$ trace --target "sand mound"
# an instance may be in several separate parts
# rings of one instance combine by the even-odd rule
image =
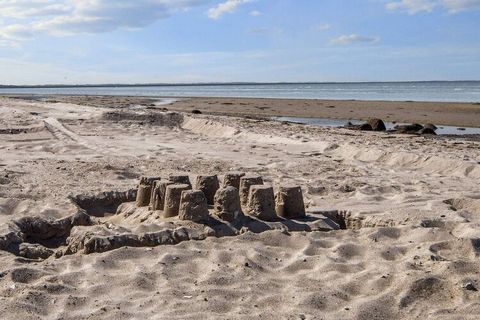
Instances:
[[[178,127],[182,124],[183,120],[183,115],[179,113],[171,112],[156,112],[134,111],[125,111],[110,111],[102,113],[102,118],[103,120],[119,122],[140,122],[152,125],[171,127]]]
[[[0,134],[10,134],[17,135],[15,134],[37,133],[42,131],[45,130],[45,126],[43,124],[39,124],[37,125],[33,125],[22,127],[2,128],[0,128]]]

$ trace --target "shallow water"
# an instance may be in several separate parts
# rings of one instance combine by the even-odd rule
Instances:
[[[344,120],[334,119],[312,118],[286,117],[275,117],[271,119],[279,121],[284,121],[288,122],[314,125],[324,127],[343,127],[349,122],[355,125],[365,123],[365,121],[361,120]],[[480,128],[463,127],[447,126],[439,126],[435,133],[442,135],[460,135],[473,134],[480,135]],[[397,125],[401,125],[405,123],[399,123],[385,122],[385,126],[387,127],[387,130],[392,129]],[[458,130],[463,129],[465,130]]]
[[[407,101],[468,102],[480,102],[480,81],[455,81],[453,82],[388,82],[366,83],[317,83],[275,84],[227,84],[205,85],[169,85],[147,86],[91,87],[35,88],[0,88],[0,94],[39,94],[102,95],[141,96],[162,97],[222,97],[275,98],[309,99],[368,100]]]

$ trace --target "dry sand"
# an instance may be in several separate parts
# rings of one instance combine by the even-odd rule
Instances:
[[[200,174],[221,174],[233,170],[262,175],[268,185],[296,184],[302,186],[309,213],[339,213],[346,230],[304,232],[270,231],[258,234],[249,232],[233,237],[209,237],[202,241],[186,241],[179,244],[137,248],[127,247],[102,253],[86,254],[82,252],[44,260],[29,260],[0,250],[0,314],[3,319],[256,319],[477,319],[480,315],[480,292],[471,289],[480,288],[480,143],[459,138],[428,137],[366,133],[232,117],[183,114],[183,120],[153,108],[127,111],[61,102],[56,103],[0,98],[0,199],[0,241],[16,218],[28,216],[62,218],[76,213],[78,209],[66,196],[135,188],[141,176],[166,176],[171,173],[189,173],[192,178]],[[163,229],[166,223],[150,217],[114,217],[93,217],[98,224],[90,227],[74,227],[70,235],[84,232],[108,234],[143,233]]]

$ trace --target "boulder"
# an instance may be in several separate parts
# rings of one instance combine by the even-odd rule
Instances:
[[[394,127],[395,131],[399,133],[410,134],[414,134],[423,129],[423,126],[419,124],[413,124],[409,125],[398,125]]]
[[[431,129],[435,131],[438,129],[437,126],[433,125],[435,124],[427,123],[429,124],[426,124],[422,127],[426,128]]]
[[[424,128],[419,131],[418,130],[418,134],[425,135],[436,135],[436,134],[435,130],[434,130],[430,128],[425,128],[427,127]]]
[[[358,125],[355,125],[350,122],[345,126],[345,128],[350,130],[365,131],[373,131],[373,129],[371,125],[367,123],[362,124]]]
[[[386,131],[386,127],[384,122],[380,119],[376,118],[372,118],[367,121],[367,122],[371,127],[373,131]]]

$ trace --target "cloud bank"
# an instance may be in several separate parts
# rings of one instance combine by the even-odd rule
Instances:
[[[412,15],[422,12],[430,12],[437,8],[442,8],[453,14],[462,11],[472,10],[476,10],[480,9],[480,0],[401,0],[397,1],[391,1],[386,4],[386,8],[389,10],[398,10],[405,11]]]
[[[168,17],[175,12],[186,10],[192,7],[201,5],[211,2],[207,0],[78,0],[2,0],[0,4],[0,13],[2,17],[8,19],[9,23],[0,27],[0,41],[8,41],[23,40],[39,32],[56,35],[65,35],[109,32],[121,29],[133,29],[140,28],[153,23],[158,20]]]
[[[331,39],[330,42],[331,44],[340,45],[347,45],[355,43],[376,43],[380,41],[380,38],[376,37],[369,37],[356,34],[351,34],[349,35],[343,35],[336,38]]]
[[[194,7],[210,3],[214,0],[83,0],[1,0],[0,5],[0,17],[5,19],[3,26],[0,19],[0,45],[13,45],[17,42],[31,38],[38,33],[43,33],[58,36],[64,36],[78,34],[88,34],[112,32],[121,29],[136,29],[141,28],[168,17],[174,13],[184,11]],[[211,8],[207,13],[209,18],[218,19],[224,14],[233,12],[240,6],[253,0],[226,0]],[[252,11],[252,15],[257,16],[261,13],[257,11]]]

